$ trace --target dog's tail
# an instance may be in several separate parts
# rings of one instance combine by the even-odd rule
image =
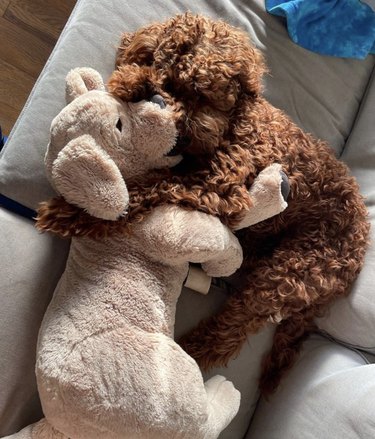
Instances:
[[[277,327],[274,336],[273,345],[270,352],[266,355],[263,361],[259,387],[262,395],[266,397],[272,394],[277,388],[283,376],[294,364],[304,341],[307,337],[309,333],[314,331],[316,327],[313,321],[313,316],[303,315],[294,315],[282,321]]]

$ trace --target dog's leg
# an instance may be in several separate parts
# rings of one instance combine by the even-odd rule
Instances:
[[[262,371],[259,383],[259,387],[262,394],[266,397],[274,392],[278,386],[284,373],[290,369],[298,355],[304,341],[310,332],[316,328],[313,321],[313,314],[307,310],[303,313],[293,315],[282,321],[277,327],[273,339],[273,344],[271,350],[265,357],[262,364]]]
[[[247,274],[240,279],[242,290],[230,297],[220,313],[204,322],[179,342],[183,348],[205,369],[224,365],[239,352],[248,335],[256,333],[271,320],[283,320],[298,317],[303,319],[306,312],[319,316],[333,300],[348,293],[350,286],[358,274],[363,262],[366,246],[368,223],[362,220],[363,213],[360,208],[354,212],[359,218],[353,217],[352,203],[348,203],[348,214],[344,210],[338,220],[334,222],[328,216],[319,223],[307,227],[303,224],[283,236],[278,245],[269,255],[258,255],[254,252],[253,259],[244,268]],[[284,354],[285,349],[296,349],[298,344],[290,338],[291,344],[278,345],[278,351],[273,351],[273,359]],[[290,366],[284,362],[282,366],[284,370]],[[290,355],[289,358],[292,362],[294,357]]]

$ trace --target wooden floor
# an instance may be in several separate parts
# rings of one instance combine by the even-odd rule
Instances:
[[[51,52],[77,0],[0,0],[0,124],[3,130],[4,134],[8,134],[15,122],[32,88]]]

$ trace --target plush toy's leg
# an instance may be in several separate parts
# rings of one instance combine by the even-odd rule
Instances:
[[[59,432],[51,426],[46,419],[42,419],[36,423],[28,426],[23,429],[17,433],[6,437],[2,439],[68,439],[66,436]]]
[[[143,222],[141,239],[143,240],[143,245],[147,246],[154,251],[154,257],[169,264],[172,262],[177,264],[187,262],[202,263],[202,268],[209,276],[218,277],[232,275],[242,264],[242,249],[237,239],[228,228],[216,217],[197,211],[188,211],[172,204],[156,207],[153,213]]]
[[[208,403],[208,418],[207,429],[204,436],[204,439],[216,439],[220,434],[232,420],[238,411],[240,403],[240,392],[236,390],[233,384],[222,376],[217,375],[209,379],[205,384],[205,388],[207,393]]]

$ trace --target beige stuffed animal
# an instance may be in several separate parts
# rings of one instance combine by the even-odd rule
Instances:
[[[183,438],[187,439],[216,438],[238,412],[241,394],[223,376],[216,376],[204,383],[198,365],[173,340],[176,303],[188,270],[189,262],[201,263],[204,271],[211,276],[228,276],[242,264],[242,250],[236,237],[216,217],[170,205],[158,207],[142,222],[134,226],[131,233],[95,240],[88,237],[73,238],[66,268],[43,320],[38,342],[36,371],[38,387],[45,418],[10,437],[21,439],[162,439]],[[123,103],[105,91],[101,76],[92,69],[75,69],[67,75],[67,106],[52,122],[51,139],[45,159],[48,177],[58,192],[70,202],[86,209],[91,215],[112,220],[126,214],[128,196],[125,180],[136,174],[141,175],[155,168],[174,166],[181,158],[167,155],[175,143],[176,131],[172,114],[159,97],[152,98],[152,102]],[[242,225],[247,226],[282,211],[286,206],[281,190],[282,177],[279,165],[274,165],[260,174],[251,190],[255,208],[248,212]]]

